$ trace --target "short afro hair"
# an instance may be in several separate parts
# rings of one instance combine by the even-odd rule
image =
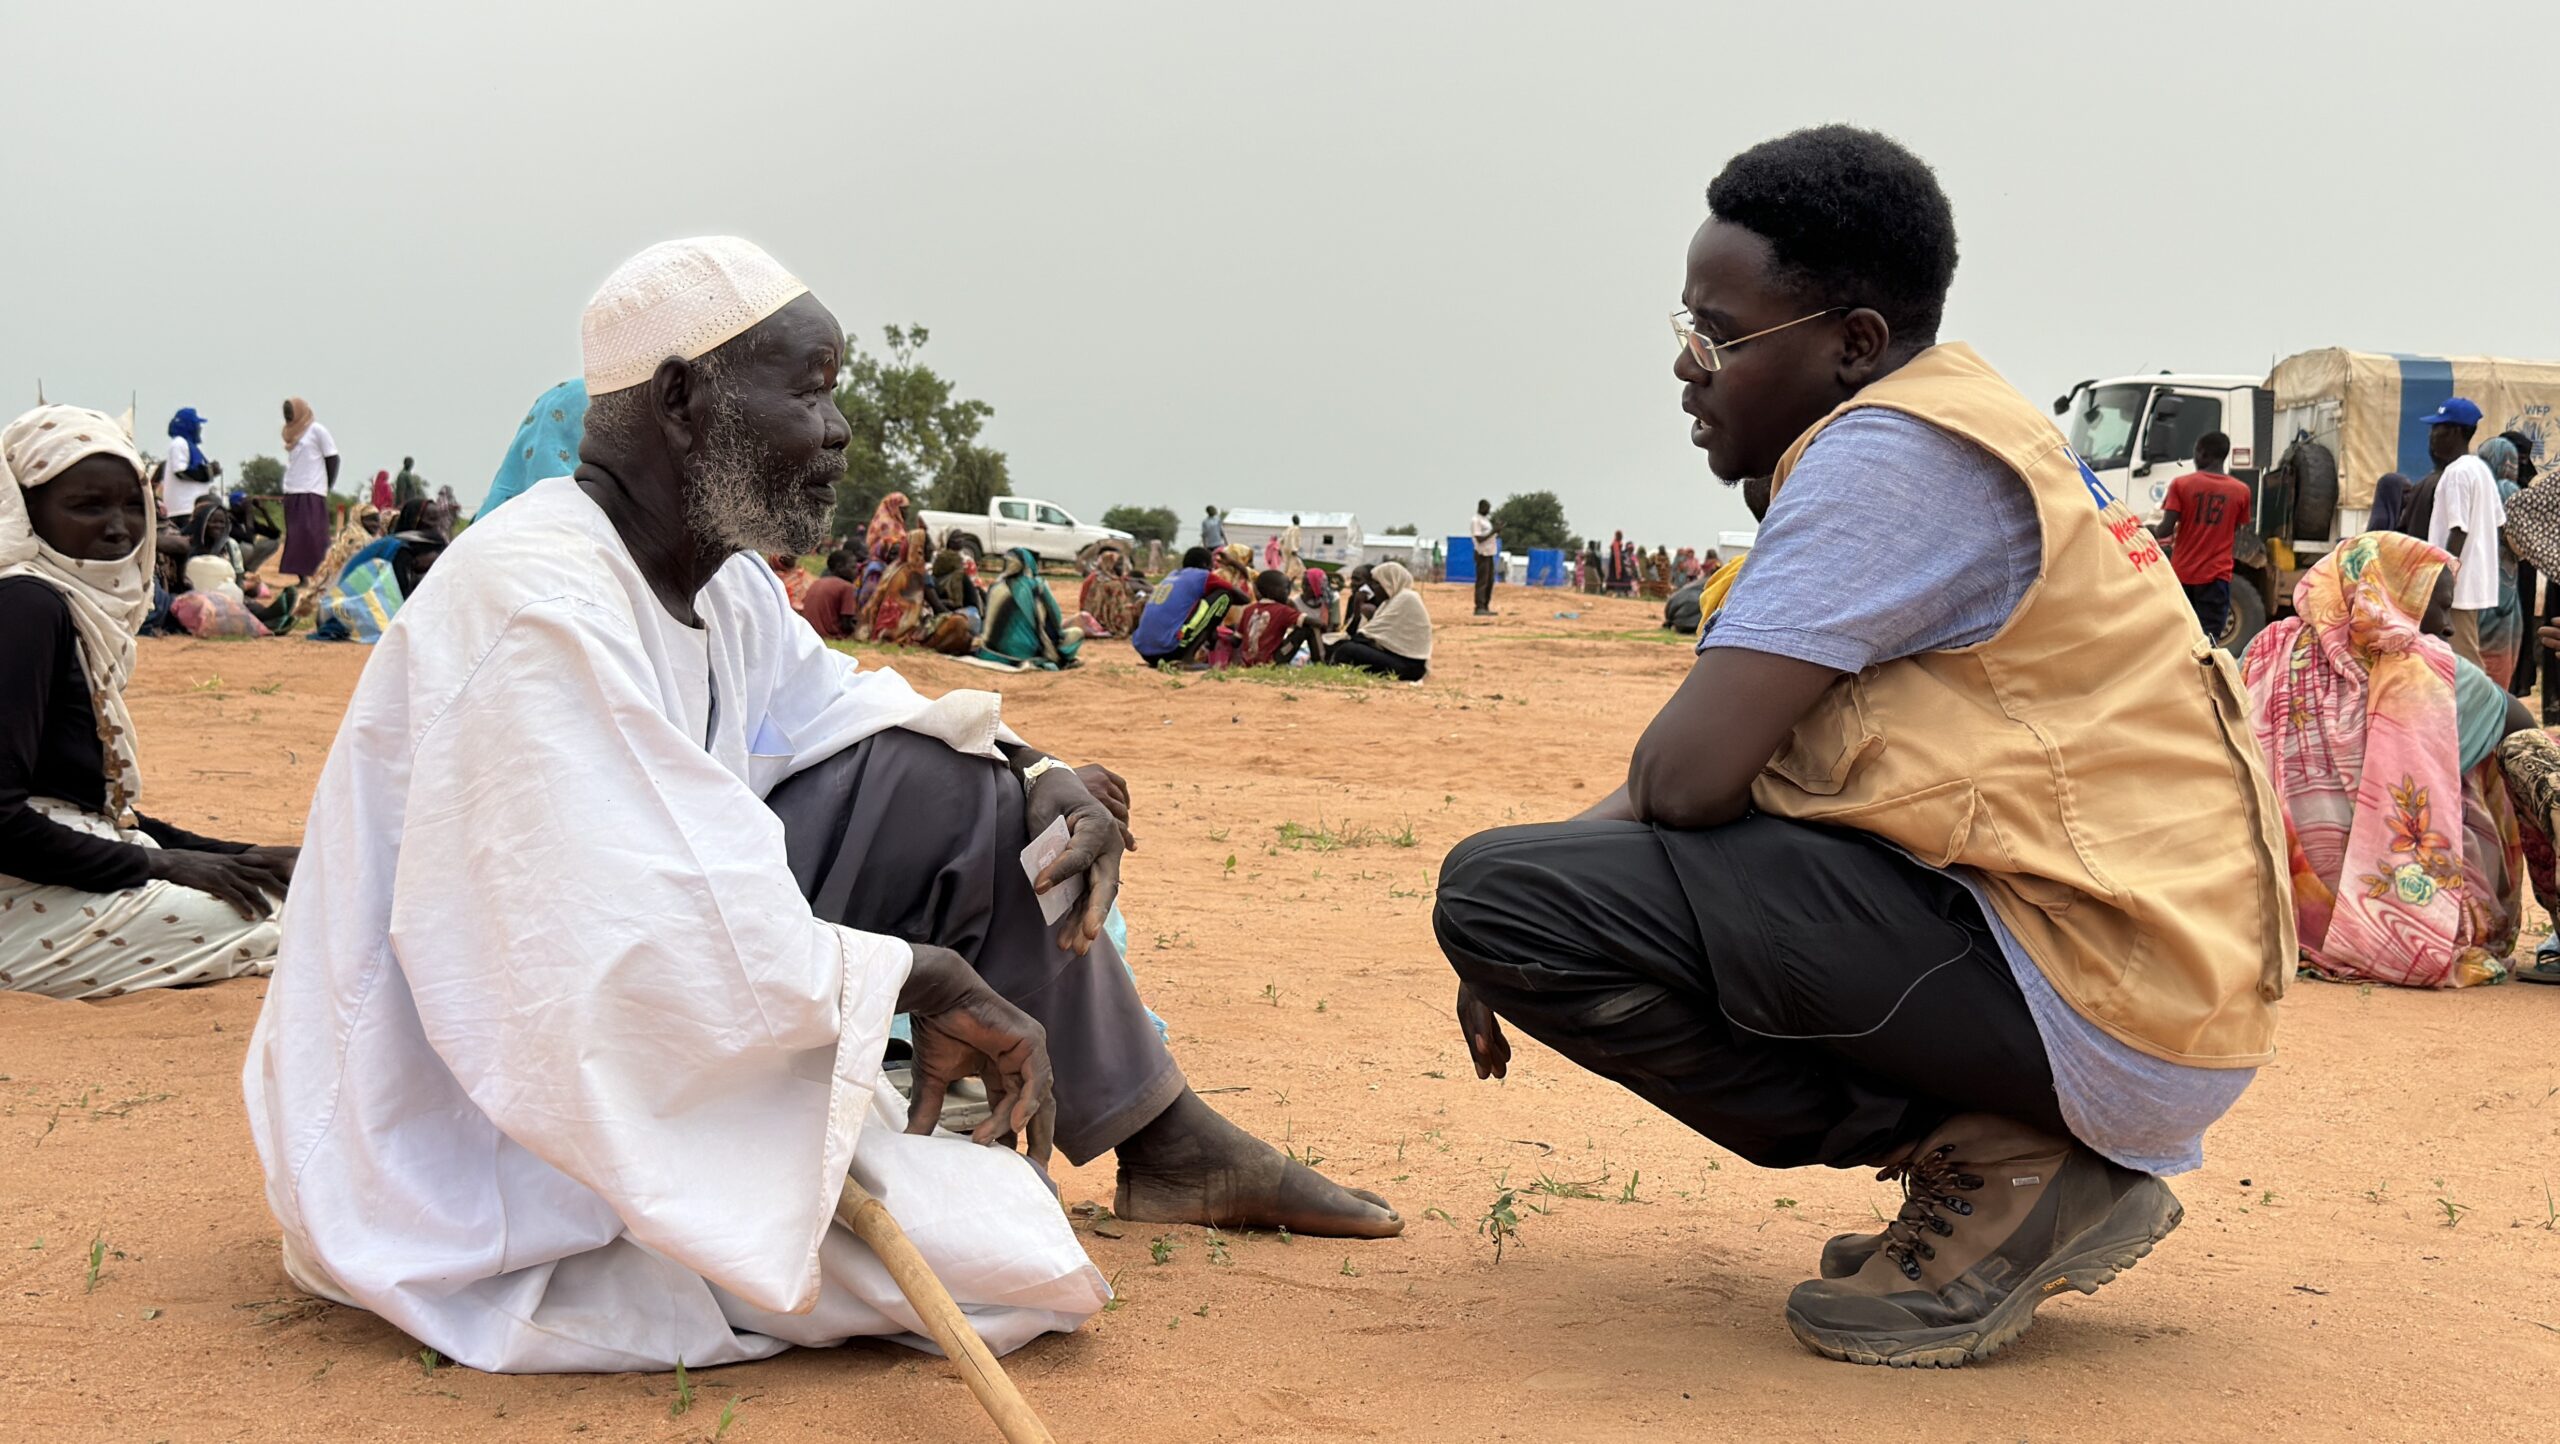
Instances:
[[[1959,256],[1950,203],[1928,164],[1899,143],[1877,132],[1837,124],[1803,129],[1753,147],[1730,160],[1706,191],[1711,215],[1761,236],[1772,248],[1779,278],[1825,305],[1872,308],[1884,317],[1899,342],[1934,343]]]

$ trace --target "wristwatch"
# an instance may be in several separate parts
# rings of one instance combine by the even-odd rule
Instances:
[[[1065,769],[1067,765],[1054,756],[1045,756],[1020,772],[1020,781],[1027,795],[1040,777],[1052,770]]]

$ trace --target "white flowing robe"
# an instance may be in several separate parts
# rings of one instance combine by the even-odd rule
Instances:
[[[904,727],[986,756],[1001,732],[994,696],[966,691],[935,701],[822,645],[758,558],[734,557],[698,597],[699,631],[666,615],[600,509],[570,479],[541,483],[458,539],[373,652],[322,772],[283,923],[282,949],[243,1072],[249,1116],[290,1273],[305,1288],[379,1314],[453,1360],[491,1371],[616,1371],[716,1365],[866,1334],[920,1339],[920,1323],[868,1249],[829,1222],[848,1170],[889,1206],[994,1349],[1076,1327],[1109,1297],[1052,1196],[1020,1157],[958,1140],[900,1134],[903,1109],[879,1076],[893,1006],[912,961],[906,943],[815,919],[786,866],[782,826],[760,799],[781,779],[885,728]]]

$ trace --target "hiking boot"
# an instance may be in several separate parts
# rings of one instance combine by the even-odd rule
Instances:
[[[1827,1241],[1821,1253],[1818,1267],[1820,1278],[1834,1280],[1847,1278],[1857,1273],[1885,1242],[1886,1233],[1878,1232],[1870,1234],[1840,1234]]]
[[[1863,1262],[1849,1276],[1808,1281],[1791,1292],[1786,1310],[1789,1327],[1808,1348],[1833,1359],[1868,1364],[1951,1367],[1987,1357],[2027,1330],[2039,1302],[2067,1287],[2089,1294],[2143,1257],[2180,1222],[2183,1209],[2161,1180],[2114,1164],[2074,1141],[1984,1114],[1951,1119],[1882,1176],[1902,1181],[1907,1201]],[[1855,1246],[1859,1236],[1844,1236],[1825,1248],[1826,1265]]]

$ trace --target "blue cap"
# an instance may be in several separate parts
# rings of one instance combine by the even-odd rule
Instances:
[[[2482,420],[2482,412],[2478,405],[2466,398],[2454,397],[2445,402],[2438,410],[2424,419],[2422,424],[2432,427],[2438,425],[2456,425],[2476,428]]]

